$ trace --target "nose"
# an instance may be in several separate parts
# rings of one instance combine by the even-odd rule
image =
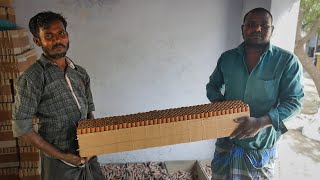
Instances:
[[[61,41],[61,37],[59,35],[55,35],[53,39],[55,43],[56,42],[60,42]]]
[[[261,32],[262,28],[262,25],[260,24],[256,24],[253,26],[253,30],[257,32]]]

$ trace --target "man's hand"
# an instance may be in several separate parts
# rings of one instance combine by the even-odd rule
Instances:
[[[85,158],[82,158],[78,156],[71,153],[66,153],[62,156],[64,157],[60,160],[62,160],[68,163],[72,164],[76,166],[81,166],[79,165],[85,164],[86,160]]]
[[[271,126],[271,120],[269,116],[267,115],[259,118],[250,117],[246,116],[238,118],[234,120],[235,122],[239,123],[239,125],[233,132],[229,137],[232,138],[236,138],[240,139],[251,138],[255,136],[256,136],[261,129]]]
[[[86,162],[86,158],[82,158],[76,155],[70,153],[66,153],[62,152],[51,144],[44,140],[38,133],[33,130],[32,131],[22,136],[21,137],[22,140],[33,145],[34,146],[50,156],[51,156],[64,161],[68,163],[73,165],[78,166],[85,163]]]

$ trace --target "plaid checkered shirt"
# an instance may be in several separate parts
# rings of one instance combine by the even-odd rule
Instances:
[[[75,64],[68,58],[66,58],[68,65],[64,73],[57,65],[51,62],[43,55],[42,55],[40,59],[28,69],[17,79],[16,86],[16,92],[12,123],[14,136],[18,137],[26,134],[32,130],[32,118],[34,114],[39,120],[39,126],[38,133],[48,142],[64,152],[69,152],[77,154],[78,144],[76,137],[76,127],[79,120],[87,118],[87,114],[91,112],[95,109],[90,88],[90,79],[85,69]],[[70,83],[68,86],[68,80]]]

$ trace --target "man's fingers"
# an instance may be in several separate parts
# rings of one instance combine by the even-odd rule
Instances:
[[[75,160],[76,161],[75,165],[79,166],[83,164],[85,164],[86,160],[84,158],[74,155],[75,157],[74,161]]]
[[[87,161],[83,158],[81,158],[80,163],[83,164]]]
[[[246,138],[246,133],[243,133],[239,134],[236,138],[240,140]]]
[[[238,126],[232,133],[229,137],[232,139],[236,137],[240,134],[241,134],[243,130],[241,126]]]
[[[234,122],[238,123],[242,123],[244,120],[241,118],[236,118],[235,117]]]
[[[253,129],[251,130],[246,132],[238,136],[237,138],[242,139],[252,138],[257,134],[255,130]]]
[[[248,127],[239,125],[239,127],[229,136],[231,139],[234,138],[242,139],[251,137],[254,133],[254,129],[249,128],[248,130]]]
[[[235,138],[241,139],[239,140],[243,139],[248,138],[248,137],[250,134],[251,130],[249,129],[243,129],[243,131]]]
[[[254,130],[253,130],[249,133],[249,137],[252,138],[256,136],[258,132]]]
[[[242,117],[236,118],[235,117],[234,122],[238,123],[242,123],[246,121],[248,118],[249,117],[244,116]]]

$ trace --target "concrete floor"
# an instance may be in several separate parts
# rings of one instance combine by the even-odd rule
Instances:
[[[308,74],[305,74],[305,95],[302,112],[299,116],[289,121],[286,125],[289,130],[286,134],[284,134],[279,144],[279,161],[277,162],[276,173],[276,180],[320,180],[320,142],[309,138],[303,135],[302,131],[305,126],[310,124],[318,110],[320,102],[319,97],[316,90],[313,82],[310,78]],[[319,130],[314,133],[317,133],[319,137]],[[312,129],[318,129],[317,127]],[[320,119],[315,119],[319,121]]]
[[[279,146],[279,158],[278,165],[276,171],[277,179],[282,180],[320,180],[320,142],[310,139],[302,135],[301,131],[297,130],[290,130],[281,138]]]

